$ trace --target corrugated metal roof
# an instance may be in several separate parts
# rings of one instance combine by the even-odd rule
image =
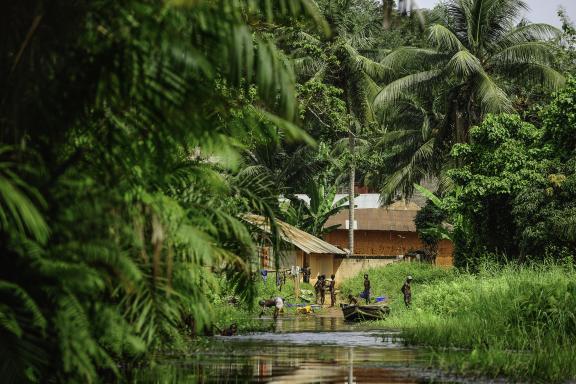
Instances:
[[[356,208],[376,208],[380,207],[379,200],[379,194],[375,193],[368,193],[364,194],[360,194],[355,197],[355,204]],[[310,197],[305,194],[296,194],[295,196],[302,200],[308,204],[310,203]],[[348,194],[336,194],[334,198],[333,204],[345,197],[348,197]],[[348,205],[347,201],[344,205]]]
[[[341,254],[345,256],[346,252],[329,243],[326,242],[308,233],[280,220],[276,220],[276,223],[279,228],[280,233],[283,240],[292,244],[303,251],[309,254],[313,253],[320,254]],[[258,227],[267,233],[271,233],[269,222],[266,217],[252,214],[243,216],[244,220]]]
[[[403,205],[422,207],[426,204],[426,198],[422,196],[416,191],[411,199],[397,201],[390,205],[386,206],[381,206],[380,201],[380,195],[376,193],[371,193],[359,194],[355,197],[354,202],[356,209],[380,208],[397,209],[396,206]],[[296,194],[295,196],[307,204],[310,204],[310,197],[305,194]],[[336,194],[334,198],[333,204],[343,198],[348,196],[348,194]],[[344,205],[348,205],[347,201]]]

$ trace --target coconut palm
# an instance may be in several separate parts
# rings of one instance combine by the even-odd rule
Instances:
[[[383,198],[388,200],[401,190],[410,191],[413,182],[417,182],[431,167],[426,164],[434,153],[440,157],[451,147],[451,143],[468,141],[468,128],[480,121],[486,113],[513,112],[511,86],[518,83],[526,87],[541,85],[553,89],[560,87],[564,81],[563,76],[551,67],[553,48],[546,40],[558,35],[559,30],[546,24],[517,23],[518,17],[528,7],[523,0],[451,0],[437,10],[439,22],[428,27],[428,36],[431,47],[426,49],[406,47],[395,50],[382,61],[383,65],[402,75],[382,88],[374,102],[374,108],[381,112],[382,122],[388,131],[386,140],[394,140],[403,147],[404,156],[393,173],[388,173],[388,178],[382,189]],[[399,132],[394,126],[415,110],[422,117],[408,130],[401,127]],[[422,144],[414,146],[414,137],[410,132],[422,131],[424,135],[416,141]],[[406,99],[419,98],[418,104],[406,109]],[[418,106],[423,99],[427,105],[423,112]],[[408,137],[405,142],[400,137]]]
[[[294,59],[296,73],[302,82],[323,82],[333,85],[342,90],[342,98],[346,106],[346,114],[343,133],[348,139],[349,200],[353,206],[356,172],[355,157],[356,138],[369,129],[374,121],[374,115],[371,102],[380,89],[376,81],[385,81],[391,78],[391,71],[376,60],[380,54],[375,47],[376,38],[382,29],[382,3],[370,0],[320,0],[318,5],[328,24],[332,33],[330,38],[322,38],[314,34],[303,31],[297,32],[294,40],[300,43],[290,50],[290,56]],[[353,228],[349,230],[349,248],[353,254]],[[350,209],[350,222],[354,221],[354,210]],[[334,137],[334,143],[343,137]],[[370,51],[370,55],[362,54]]]

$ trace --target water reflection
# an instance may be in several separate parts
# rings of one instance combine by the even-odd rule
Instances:
[[[426,383],[431,381],[418,369],[426,366],[429,360],[425,352],[404,347],[397,341],[397,334],[383,331],[359,331],[356,326],[347,324],[336,318],[315,318],[310,320],[294,319],[279,319],[274,333],[263,333],[233,337],[214,337],[208,347],[184,356],[162,356],[158,365],[134,371],[130,382],[137,383],[315,383]]]

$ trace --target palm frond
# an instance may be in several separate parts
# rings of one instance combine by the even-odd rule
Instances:
[[[469,32],[468,31],[469,41],[474,53],[479,53],[480,48],[485,46],[488,42],[496,40],[507,32],[513,26],[515,21],[519,14],[528,10],[527,4],[522,0],[478,0],[470,2],[468,22]]]
[[[557,28],[545,23],[528,23],[530,24],[521,25],[514,28],[499,39],[493,42],[495,51],[499,51],[515,45],[521,44],[534,41],[546,41],[560,36],[562,32]]]
[[[531,62],[533,63],[526,63],[503,65],[498,69],[500,73],[507,75],[519,81],[523,81],[527,84],[541,85],[552,90],[556,90],[562,87],[566,83],[566,78],[559,72],[547,65]]]
[[[370,77],[375,80],[381,80],[385,81],[393,77],[394,75],[392,68],[384,64],[376,62],[362,55],[354,48],[349,44],[346,43],[342,45],[348,55],[348,59],[356,65],[358,69],[366,73]]]
[[[267,120],[275,125],[285,135],[288,140],[293,141],[301,141],[310,145],[315,145],[314,139],[298,126],[278,116],[268,112],[260,108],[258,111],[262,118]]]
[[[535,63],[547,64],[551,61],[553,53],[553,47],[547,43],[536,41],[521,43],[505,48],[490,58],[490,62],[495,65],[502,64]]]
[[[2,280],[0,280],[0,296],[2,299],[2,304],[0,307],[0,328],[18,337],[22,337],[22,327],[17,318],[21,318],[23,313],[27,313],[30,318],[30,324],[42,330],[46,328],[47,324],[47,320],[34,300],[24,289],[17,284]]]
[[[427,85],[438,81],[443,71],[437,69],[426,71],[408,75],[392,82],[383,88],[381,92],[375,97],[374,104],[375,108],[378,108],[382,106],[386,103],[400,99],[405,93],[417,93],[427,89]]]
[[[433,138],[421,144],[410,156],[407,161],[392,174],[386,178],[385,182],[380,191],[380,200],[384,203],[390,203],[394,198],[396,193],[403,192],[404,195],[410,195],[413,188],[414,183],[420,182],[420,180],[426,176],[429,165],[428,163],[434,154],[435,139]]]
[[[483,72],[476,77],[475,86],[475,93],[477,98],[484,113],[490,113],[513,112],[513,107],[511,101],[504,91],[494,82],[490,76]]]
[[[429,34],[428,38],[431,45],[435,46],[439,52],[445,52],[450,53],[455,52],[461,50],[465,48],[461,41],[459,40],[458,36],[454,34],[451,30],[444,26],[440,24],[433,24],[429,29]]]
[[[26,182],[17,172],[26,171],[23,167],[11,161],[4,161],[0,163],[0,229],[6,230],[11,227],[17,228],[20,233],[25,235],[29,235],[38,242],[42,243],[46,241],[49,235],[49,229],[42,214],[38,208],[46,205],[45,201],[35,188]],[[0,145],[0,155],[8,156],[15,151],[11,146]]]
[[[407,47],[402,47],[397,49],[396,49],[387,55],[381,62],[381,64],[392,69],[397,73],[405,72],[415,68],[421,69],[423,67],[428,67],[438,62],[443,59],[445,55],[434,49]]]
[[[478,58],[465,49],[463,49],[455,53],[449,61],[446,66],[448,71],[456,76],[460,79],[465,79],[470,76],[484,71],[480,62]]]

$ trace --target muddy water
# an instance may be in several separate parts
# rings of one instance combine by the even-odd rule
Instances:
[[[263,320],[275,325],[275,331],[230,337],[213,337],[204,347],[187,355],[163,355],[158,365],[134,372],[131,382],[136,383],[342,383],[450,383],[436,372],[429,370],[430,355],[425,350],[405,347],[396,332],[384,330],[361,330],[358,325],[344,323],[342,318],[313,317],[309,318],[283,318],[274,323],[270,320]]]

